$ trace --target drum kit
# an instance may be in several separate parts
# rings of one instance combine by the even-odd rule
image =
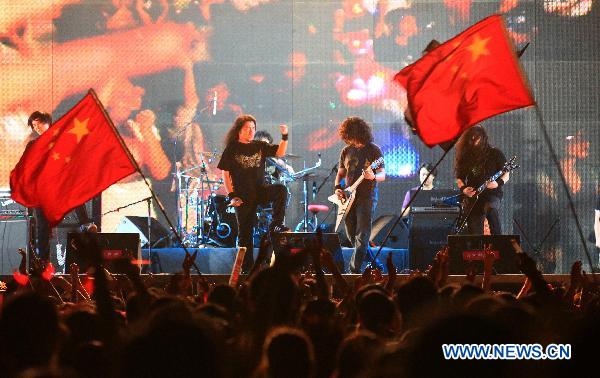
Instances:
[[[223,178],[215,178],[206,162],[211,162],[220,158],[221,154],[217,152],[199,152],[201,165],[186,168],[182,168],[181,163],[176,163],[175,181],[177,197],[177,231],[186,247],[193,247],[197,248],[206,246],[227,247],[235,247],[237,234],[237,224],[234,207],[229,206],[224,188]],[[288,154],[281,158],[268,158],[266,173],[267,182],[273,184],[279,183],[285,185],[290,195],[290,183],[302,180],[303,184],[303,194],[304,216],[298,227],[304,230],[313,225],[308,216],[308,180],[316,175],[314,171],[321,166],[321,156],[314,166],[296,172],[287,164],[288,160],[302,158],[298,155]],[[257,223],[255,227],[254,236],[256,244],[267,231],[272,218],[272,210],[269,206],[264,208],[259,206],[257,210]]]

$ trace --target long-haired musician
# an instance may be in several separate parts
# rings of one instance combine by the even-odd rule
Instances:
[[[340,182],[344,179],[346,187],[351,186],[363,174],[365,179],[357,188],[354,202],[345,218],[345,225],[346,233],[354,248],[354,252],[350,261],[350,273],[360,273],[363,260],[369,248],[369,242],[371,231],[372,217],[377,200],[377,182],[385,181],[385,169],[383,163],[374,171],[369,167],[372,163],[383,156],[380,148],[374,143],[371,128],[364,120],[358,117],[349,117],[343,121],[338,130],[340,137],[347,145],[340,153],[339,166],[335,182],[335,192],[339,198],[343,198],[344,192]]]
[[[285,206],[287,198],[287,191],[285,186],[278,184],[272,185],[266,184],[264,174],[266,157],[282,157],[286,154],[288,135],[288,125],[280,125],[281,139],[279,145],[275,145],[261,141],[254,140],[256,129],[256,119],[250,115],[241,115],[234,122],[226,136],[225,143],[225,149],[217,167],[222,170],[225,186],[229,193],[230,205],[235,207],[238,226],[238,245],[248,248],[242,266],[243,271],[248,272],[253,264],[253,229],[256,222],[256,211],[259,204],[272,203],[273,217],[269,230],[275,232],[284,232],[289,230],[284,224]]]
[[[502,169],[506,161],[505,155],[498,148],[492,147],[489,143],[486,131],[482,126],[476,125],[466,130],[460,138],[456,145],[455,164],[454,168],[457,185],[464,196],[472,199],[463,210],[469,213],[467,223],[469,234],[484,234],[484,219],[488,220],[490,231],[493,235],[502,233],[499,211],[503,194],[503,186],[509,179],[510,173],[506,172],[494,181],[487,183],[486,188],[479,196],[475,197],[477,188],[493,175]]]

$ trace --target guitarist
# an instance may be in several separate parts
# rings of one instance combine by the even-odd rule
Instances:
[[[501,170],[506,162],[505,155],[497,148],[490,146],[487,134],[482,126],[476,125],[466,130],[456,144],[455,169],[456,182],[463,195],[463,211],[468,214],[467,223],[469,234],[484,234],[484,220],[488,219],[491,235],[502,234],[499,210],[503,194],[503,186],[509,179],[510,173],[506,172],[497,179],[487,183],[485,189],[481,194],[477,195],[476,189],[497,172]]]
[[[343,121],[338,130],[339,135],[347,146],[341,151],[338,170],[335,182],[335,193],[341,201],[345,196],[341,183],[343,179],[347,188],[352,185],[362,174],[365,180],[357,187],[354,203],[345,217],[345,225],[346,233],[354,248],[353,254],[350,261],[350,273],[360,273],[363,260],[368,250],[371,231],[372,217],[378,199],[377,182],[385,181],[385,171],[383,163],[374,172],[370,167],[371,163],[383,156],[379,147],[373,143],[373,138],[370,126],[362,119],[358,117],[350,117]]]

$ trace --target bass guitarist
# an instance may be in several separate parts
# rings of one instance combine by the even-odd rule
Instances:
[[[483,192],[478,195],[476,189],[484,183],[491,176],[502,169],[506,161],[505,155],[497,148],[490,146],[485,129],[478,124],[466,130],[460,138],[456,145],[455,166],[455,175],[457,184],[463,196],[463,212],[467,218],[468,234],[484,234],[484,220],[487,218],[491,235],[502,234],[499,211],[503,194],[503,187],[509,179],[510,173],[506,172],[495,180],[487,183]]]
[[[362,119],[358,117],[349,117],[342,122],[338,130],[339,135],[347,146],[341,151],[338,170],[335,182],[335,193],[340,200],[344,200],[345,194],[341,183],[343,179],[347,188],[363,175],[364,179],[357,187],[353,204],[345,216],[345,225],[346,233],[354,249],[350,262],[350,272],[359,274],[364,257],[369,250],[369,241],[371,232],[372,218],[378,197],[377,182],[385,181],[385,171],[383,162],[373,171],[370,164],[383,157],[379,147],[373,143],[373,138],[370,126]]]

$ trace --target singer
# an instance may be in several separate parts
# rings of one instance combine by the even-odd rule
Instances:
[[[280,124],[281,140],[278,146],[254,139],[256,128],[256,119],[250,115],[241,115],[234,122],[227,134],[225,141],[225,149],[217,167],[222,170],[225,186],[229,193],[230,205],[235,207],[238,226],[238,246],[247,248],[242,267],[242,272],[249,272],[254,262],[253,253],[253,230],[257,220],[256,215],[257,206],[272,203],[273,213],[272,221],[269,227],[270,232],[284,232],[290,229],[284,225],[285,208],[287,200],[287,190],[284,185],[278,184],[273,185],[265,183],[264,173],[266,157],[283,157],[286,153],[288,142],[288,125]]]

